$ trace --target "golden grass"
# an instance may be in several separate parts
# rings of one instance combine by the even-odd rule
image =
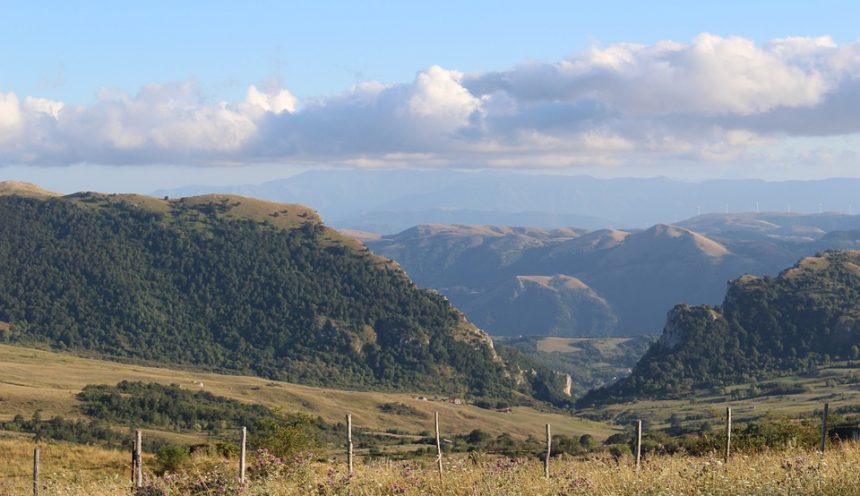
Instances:
[[[603,355],[607,355],[616,352],[618,347],[622,344],[633,339],[628,337],[614,338],[578,338],[556,337],[547,337],[539,340],[536,345],[538,351],[550,353],[554,352],[565,353],[572,353],[584,351],[576,344],[587,342],[597,348]]]
[[[766,395],[733,401],[727,396],[709,393],[704,393],[682,400],[645,400],[607,405],[601,408],[583,410],[578,413],[587,416],[596,415],[610,419],[627,418],[640,418],[650,420],[655,428],[667,427],[668,420],[672,415],[698,417],[693,423],[708,419],[721,423],[727,406],[731,407],[736,421],[745,422],[771,417],[810,417],[814,411],[820,410],[825,402],[829,403],[831,413],[842,407],[851,407],[860,404],[860,391],[855,383],[838,384],[838,378],[856,373],[857,369],[843,362],[833,367],[818,370],[816,375],[811,377],[798,375],[781,377],[763,381],[805,387],[808,391],[803,393]],[[753,384],[741,384],[727,389],[747,389]]]
[[[380,496],[393,494],[462,496],[569,495],[617,496],[634,495],[805,495],[846,496],[860,494],[860,445],[848,443],[836,446],[823,455],[800,449],[735,456],[728,465],[713,457],[659,456],[644,460],[641,471],[637,473],[630,458],[615,459],[604,454],[575,459],[571,458],[552,459],[551,479],[544,479],[542,463],[536,460],[461,455],[445,457],[445,480],[441,483],[432,458],[416,462],[392,462],[381,460],[357,464],[355,474],[351,480],[346,476],[344,462],[340,459],[303,465],[280,476],[262,480],[252,480],[244,494],[281,496],[328,495]],[[43,445],[43,495],[99,496],[128,495],[129,487],[125,453],[56,444]],[[28,494],[31,490],[29,466],[33,446],[20,441],[0,440],[0,495]],[[212,460],[195,460],[188,476],[193,479],[213,465]],[[237,467],[232,460],[219,468],[230,478]],[[158,494],[187,494],[173,490]],[[153,461],[146,459],[144,463],[148,468]]]
[[[0,344],[0,418],[9,419],[18,413],[28,418],[36,409],[43,409],[43,418],[55,415],[77,417],[75,396],[86,384],[115,384],[123,380],[176,384],[189,389],[203,389],[214,394],[249,402],[258,403],[290,412],[298,411],[320,416],[330,422],[342,422],[346,412],[352,413],[356,426],[383,431],[392,428],[410,432],[433,429],[432,413],[439,410],[444,434],[468,433],[473,429],[481,429],[496,435],[507,432],[518,438],[543,435],[545,423],[552,423],[554,433],[578,436],[587,433],[602,440],[620,430],[607,424],[523,407],[513,408],[511,414],[482,409],[472,405],[454,405],[441,398],[424,401],[416,398],[419,394],[363,392],[311,387],[247,376],[228,375],[134,365],[78,357],[73,355]],[[422,418],[385,413],[379,410],[381,403],[405,403],[426,415]]]

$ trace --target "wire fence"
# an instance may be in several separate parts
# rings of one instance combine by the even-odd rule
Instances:
[[[40,477],[45,476],[46,480],[55,479],[73,479],[82,474],[96,472],[113,473],[115,477],[128,477],[131,487],[141,487],[143,483],[143,460],[140,449],[143,439],[143,431],[136,430],[129,465],[116,461],[108,463],[71,469],[63,468],[56,470],[49,465],[42,465],[40,457],[48,446],[34,448],[33,471],[32,475],[5,475],[4,480],[18,480],[33,479],[33,496],[39,496],[40,484]],[[353,416],[347,413],[344,446],[342,450],[327,450],[329,456],[341,454],[345,459],[345,465],[350,475],[354,472]],[[247,464],[246,452],[249,447],[247,430],[244,426],[226,430],[235,433],[239,443],[240,455],[237,460],[236,473],[242,483],[245,479]],[[435,446],[427,444],[429,449],[436,448],[436,462],[439,478],[444,481],[444,453],[443,446],[450,443],[442,439],[440,418],[437,411],[435,418]],[[641,468],[643,441],[643,423],[641,419],[637,419],[634,424],[633,459],[637,473]],[[732,454],[732,409],[727,407],[725,415],[725,429],[724,462],[729,464]],[[546,424],[545,450],[543,454],[545,477],[551,478],[550,461],[553,455],[553,441],[550,424]],[[821,432],[819,452],[823,454],[827,446],[828,432],[829,404],[825,403],[821,413]],[[487,450],[482,453],[493,455],[517,456],[517,450]],[[519,456],[535,456],[535,450],[521,450]],[[838,428],[843,426],[836,425],[829,428]]]

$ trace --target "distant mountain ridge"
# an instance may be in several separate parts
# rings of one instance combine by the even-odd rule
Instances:
[[[394,234],[415,225],[432,223],[523,225],[548,228],[573,226],[590,229],[611,228],[636,229],[658,224],[676,224],[701,212],[744,212],[757,211],[811,213],[822,211],[845,212],[860,208],[860,179],[841,178],[812,181],[713,180],[697,182],[680,181],[661,177],[600,179],[595,177],[489,171],[465,172],[454,171],[329,169],[308,171],[291,177],[258,184],[215,187],[195,186],[156,191],[155,196],[187,196],[213,192],[233,193],[279,201],[296,202],[314,206],[331,226]]]
[[[634,368],[631,375],[612,385],[591,392],[580,401],[580,405],[648,398],[679,398],[695,391],[810,369],[837,360],[860,359],[860,250],[833,250],[804,258],[775,277],[742,276],[731,282],[721,306],[678,305],[670,313],[660,339],[650,347]]]

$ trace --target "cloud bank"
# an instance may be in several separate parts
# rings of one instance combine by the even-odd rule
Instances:
[[[206,97],[194,81],[146,85],[136,95],[103,90],[91,105],[76,105],[0,91],[0,164],[60,165],[78,163],[105,164],[185,164],[208,165],[283,162],[362,166],[479,167],[566,167],[578,165],[623,165],[671,161],[693,163],[768,160],[768,153],[793,139],[857,135],[860,125],[860,43],[838,44],[829,38],[783,38],[760,44],[744,38],[701,34],[689,43],[661,42],[652,45],[624,44],[598,46],[555,63],[528,62],[505,71],[468,74],[436,66],[420,71],[412,82],[400,84],[364,83],[342,93],[300,103],[287,89],[249,87],[244,101],[219,103]]]

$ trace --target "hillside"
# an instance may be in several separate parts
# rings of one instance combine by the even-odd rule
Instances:
[[[363,245],[324,226],[316,213],[305,207],[224,195],[176,199],[83,193],[66,196],[21,196],[14,190],[0,198],[0,319],[10,325],[0,329],[0,341],[36,344],[121,359],[185,365],[247,373],[301,383],[354,388],[402,389],[507,397],[515,396],[515,373],[506,370],[488,337],[468,322],[440,295],[417,288],[396,265],[369,254]]]
[[[804,258],[791,268],[774,277],[743,276],[731,282],[721,307],[678,305],[670,313],[662,335],[635,366],[630,376],[608,387],[590,393],[580,401],[581,405],[641,398],[678,398],[696,391],[808,370],[825,365],[834,360],[860,359],[860,251],[839,251],[835,250]]]
[[[551,422],[555,431],[569,435],[591,434],[600,440],[618,431],[607,424],[539,410],[523,406],[515,406],[510,413],[480,408],[471,404],[456,405],[448,401],[448,397],[429,395],[423,400],[413,394],[397,392],[374,392],[343,390],[300,385],[250,376],[218,374],[193,370],[127,364],[80,357],[71,354],[23,348],[18,346],[0,345],[0,418],[0,422],[11,420],[18,413],[28,418],[38,408],[46,419],[56,415],[74,419],[82,416],[76,396],[87,384],[115,384],[123,380],[169,385],[176,384],[189,391],[203,391],[249,404],[261,405],[286,413],[301,412],[317,416],[333,424],[342,422],[345,412],[353,413],[357,427],[378,430],[395,429],[416,433],[433,427],[433,412],[439,411],[447,433],[466,433],[474,429],[482,429],[495,435],[507,433],[521,439],[542,434],[545,423]],[[413,411],[410,415],[383,409],[385,404],[401,404],[409,406]]]

